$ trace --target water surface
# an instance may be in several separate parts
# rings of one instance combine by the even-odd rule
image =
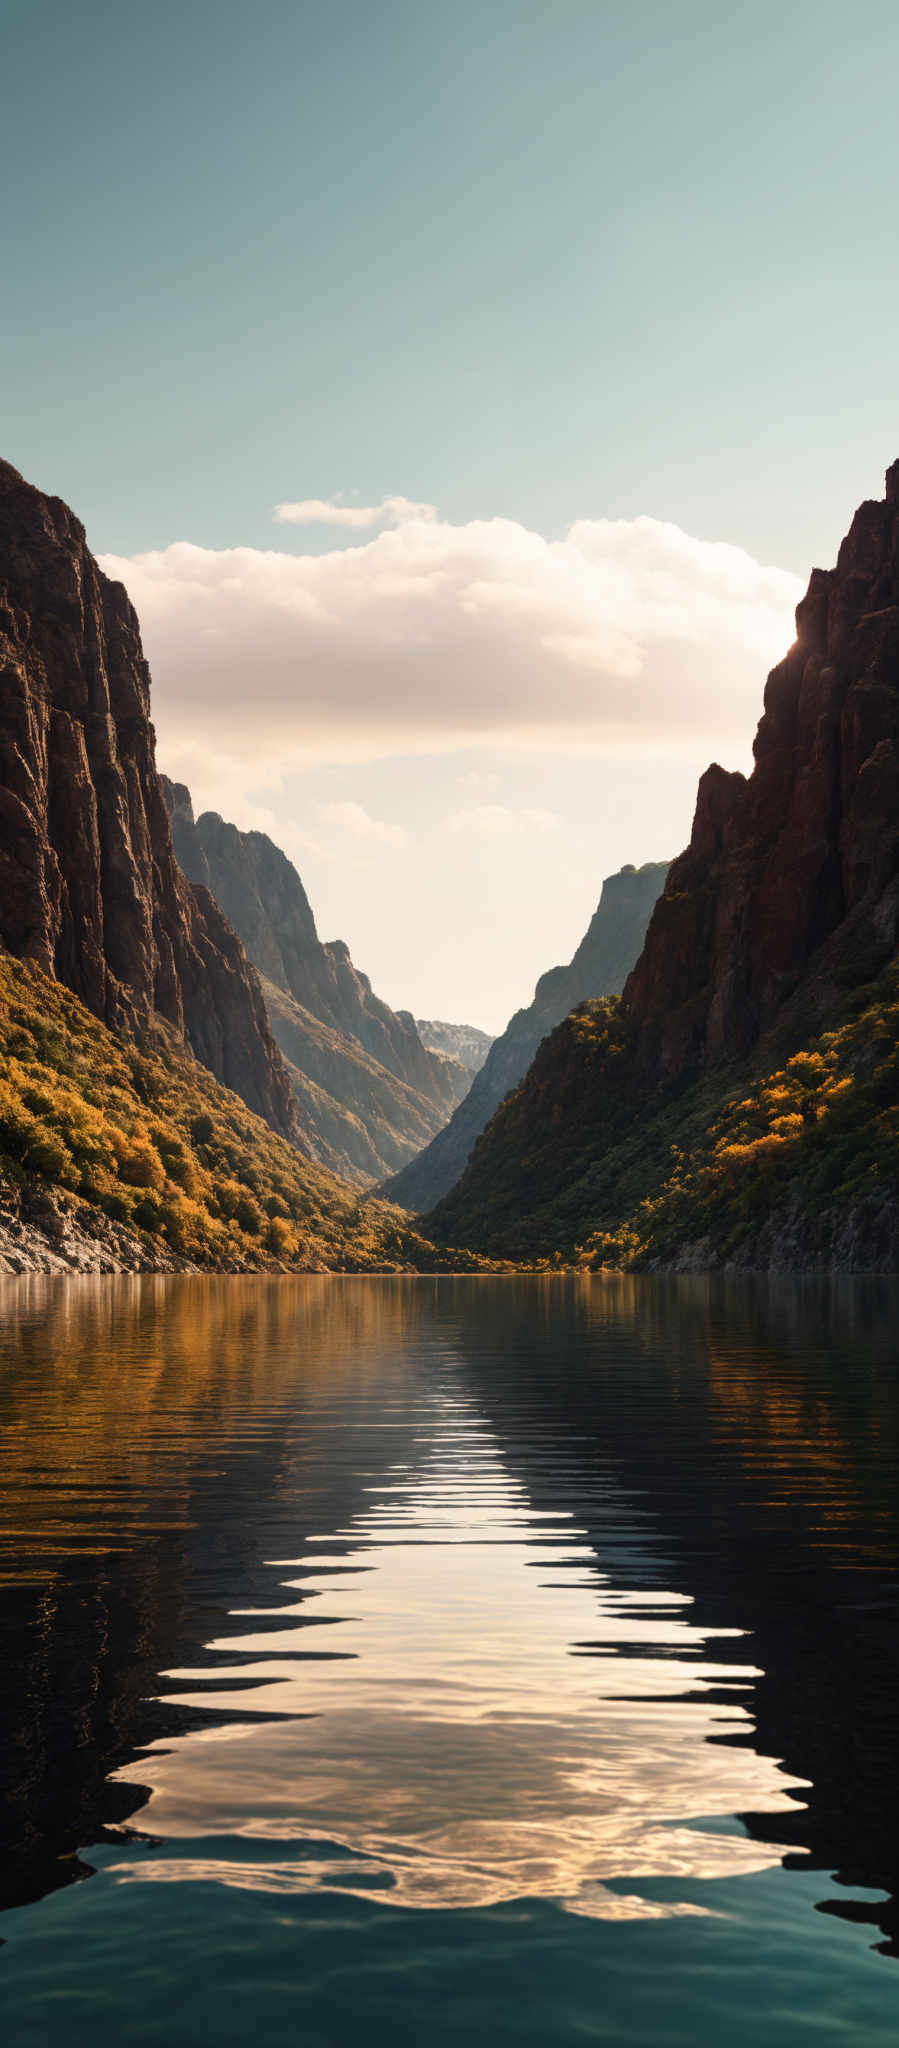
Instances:
[[[892,1283],[390,1279],[5,1282],[0,1290],[0,1559],[4,1732],[0,2005],[6,2042],[281,2043],[431,2042],[654,2043],[894,2043],[897,2037],[899,1392]]]

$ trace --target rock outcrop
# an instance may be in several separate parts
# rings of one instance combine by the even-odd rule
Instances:
[[[385,1185],[384,1193],[413,1210],[425,1210],[445,1196],[463,1172],[472,1147],[500,1104],[526,1073],[541,1042],[580,1001],[620,992],[642,946],[653,907],[664,884],[667,871],[666,863],[648,863],[637,869],[630,865],[604,881],[599,904],[587,932],[569,964],[551,969],[539,978],[532,1004],[516,1013],[502,1035],[494,1042],[469,1091],[445,1128],[438,1133],[424,1152]]]
[[[860,506],[832,571],[815,570],[796,614],[797,641],[768,678],[750,778],[711,767],[700,782],[691,845],[674,864],[653,917],[644,950],[624,990],[624,1009],[638,1038],[642,1064],[662,1083],[745,1054],[801,987],[810,1021],[821,1021],[836,1007],[842,990],[871,978],[894,951],[899,923],[899,462],[887,472],[885,499]]]
[[[373,993],[368,977],[356,968],[343,941],[321,942],[302,880],[283,852],[261,831],[241,831],[211,811],[195,819],[189,790],[163,778],[176,855],[184,872],[195,885],[211,890],[261,975],[272,1031],[288,1063],[305,1141],[314,1156],[344,1176],[367,1185],[404,1164],[445,1123],[468,1086],[469,1075],[459,1062],[425,1047],[409,1012],[396,1012]]]
[[[72,990],[98,1017],[116,1029],[134,1029],[155,1011],[181,1031],[200,1060],[284,1135],[295,1128],[288,1078],[269,1029],[258,981],[208,889],[191,887],[176,866],[150,720],[150,680],[136,616],[123,587],[104,577],[87,546],[83,527],[64,503],[29,486],[11,466],[0,462],[0,944],[14,955],[35,961]]]
[[[435,1235],[512,1256],[572,1252],[587,1263],[629,1263],[888,1270],[895,1262],[895,1191],[899,1181],[899,1062],[896,1057],[899,912],[899,463],[887,471],[885,499],[860,506],[832,571],[815,570],[796,614],[796,642],[768,678],[749,778],[712,766],[700,781],[691,844],[672,867],[651,919],[644,947],[617,1006],[583,1005],[544,1043],[527,1077],[485,1130],[463,1178],[424,1225]]]
[[[155,1244],[98,1209],[37,1180],[22,1189],[0,1182],[0,1276],[35,1274],[51,1275],[191,1272],[199,1270],[172,1252],[164,1242]]]

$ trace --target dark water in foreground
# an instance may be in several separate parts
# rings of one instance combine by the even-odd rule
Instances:
[[[621,2044],[894,2046],[899,2036],[899,1290],[890,1283],[358,1279],[11,1282],[0,1284],[0,1597],[3,1734],[0,2027],[5,2048],[44,2043],[251,2044]]]

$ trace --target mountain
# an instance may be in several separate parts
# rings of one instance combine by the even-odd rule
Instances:
[[[154,1014],[168,1021],[212,1072],[283,1135],[294,1132],[295,1114],[287,1074],[270,1032],[259,984],[238,941],[206,887],[191,888],[176,865],[150,721],[150,680],[135,614],[122,586],[105,578],[87,547],[83,527],[64,503],[29,486],[9,464],[0,465],[0,946],[57,978],[113,1030],[136,1030]]]
[[[398,1211],[359,1197],[297,1149],[298,1113],[286,1066],[269,1029],[260,981],[202,874],[191,884],[177,865],[150,717],[150,682],[136,618],[123,588],[102,576],[73,512],[0,466],[0,1272],[232,1270],[409,1270],[441,1262]],[[332,967],[335,986],[346,981],[339,958]]]
[[[444,1021],[416,1019],[416,1027],[423,1044],[428,1048],[462,1064],[471,1076],[479,1072],[494,1041],[492,1036],[473,1026],[452,1024]]]
[[[95,1272],[401,1271],[475,1268],[478,1262],[463,1255],[442,1256],[415,1233],[404,1213],[374,1201],[359,1202],[358,1193],[307,1158],[222,1085],[189,1051],[179,1030],[153,1012],[135,1034],[110,1028],[34,961],[0,953],[0,1274]]]
[[[574,1006],[586,998],[619,992],[642,947],[651,912],[667,875],[666,863],[653,863],[637,869],[630,865],[605,880],[596,913],[570,964],[551,969],[539,979],[531,1005],[515,1014],[503,1034],[494,1042],[469,1091],[449,1121],[417,1158],[385,1184],[383,1192],[412,1210],[426,1210],[450,1190],[463,1172],[473,1146],[494,1112],[526,1072],[542,1040]]]
[[[425,1047],[409,1012],[395,1012],[373,993],[369,979],[355,967],[344,942],[322,943],[301,878],[283,852],[261,831],[242,832],[211,811],[195,819],[188,789],[163,779],[177,861],[192,882],[212,892],[260,973],[272,1031],[288,1064],[305,1141],[314,1156],[348,1179],[367,1185],[404,1164],[445,1123],[468,1085],[468,1075],[458,1062]]]
[[[588,1263],[803,1266],[893,1271],[899,1261],[899,965],[899,462],[887,472],[885,498],[859,507],[832,571],[815,570],[796,615],[796,643],[769,676],[749,779],[712,766],[701,780],[690,847],[673,865],[620,1002],[577,1010],[543,1046],[526,1080],[486,1130],[462,1181],[428,1221],[435,1232],[497,1251],[576,1255]]]

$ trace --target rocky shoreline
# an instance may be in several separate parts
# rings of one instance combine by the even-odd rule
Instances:
[[[59,1277],[121,1274],[282,1273],[289,1269],[274,1260],[252,1264],[239,1260],[203,1268],[166,1247],[153,1245],[97,1208],[38,1183],[20,1189],[0,1184],[0,1277],[46,1275]],[[686,1243],[672,1258],[651,1260],[632,1269],[648,1275],[701,1274],[727,1276],[810,1274],[856,1277],[889,1275],[899,1270],[899,1203],[887,1200],[872,1217],[870,1205],[861,1204],[848,1212],[835,1211],[812,1222],[798,1211],[776,1217],[728,1257],[708,1236]],[[554,1270],[583,1273],[583,1267],[572,1265]],[[307,1271],[326,1272],[329,1267],[310,1264]],[[514,1271],[506,1262],[498,1262],[496,1271]],[[441,1264],[437,1270],[452,1272],[452,1267]],[[460,1274],[471,1268],[460,1264]]]
[[[797,1201],[770,1218],[728,1255],[707,1236],[685,1243],[671,1259],[650,1260],[640,1269],[650,1273],[712,1273],[728,1275],[785,1275],[817,1274],[844,1277],[885,1277],[899,1273],[899,1203],[894,1198],[862,1201],[847,1207],[835,1206],[817,1216],[806,1215]]]
[[[199,1269],[162,1248],[157,1250],[124,1226],[111,1220],[103,1211],[37,1184],[18,1190],[7,1187],[0,1189],[0,1276],[43,1274],[55,1275],[195,1272]]]

